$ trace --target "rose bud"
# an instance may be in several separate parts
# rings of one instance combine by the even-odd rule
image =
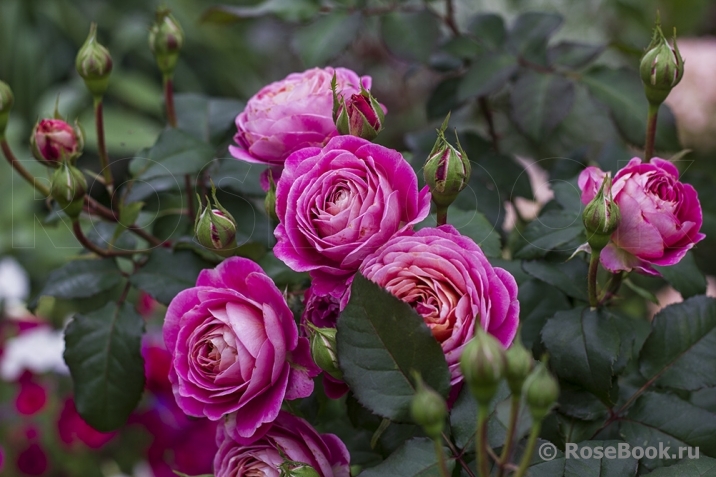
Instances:
[[[314,326],[309,323],[306,323],[311,330],[311,351],[312,357],[316,365],[332,377],[339,380],[343,379],[343,374],[338,364],[336,348],[336,328],[319,328]]]
[[[150,29],[149,38],[149,45],[159,68],[162,73],[167,76],[171,76],[174,71],[180,50],[184,41],[184,33],[179,23],[170,12],[170,10],[164,7],[159,7],[156,12],[156,20]]]
[[[340,134],[357,136],[369,140],[373,140],[383,128],[384,118],[384,113],[382,107],[369,91],[366,90],[362,85],[359,93],[351,95],[347,102],[343,96],[338,94],[336,90],[337,86],[337,81],[335,73],[331,85],[333,96],[333,109],[334,121]]]
[[[505,374],[508,385],[511,391],[514,396],[519,396],[522,391],[522,387],[527,377],[533,368],[534,364],[534,360],[530,351],[525,348],[521,342],[518,333],[516,338],[505,354],[506,360],[506,367]]]
[[[587,234],[587,240],[590,246],[593,251],[600,251],[607,246],[613,233],[618,227],[621,217],[619,208],[613,199],[611,190],[612,186],[611,176],[608,172],[604,177],[602,184],[596,196],[587,205],[583,213],[583,221]]]
[[[652,40],[641,60],[640,67],[640,74],[648,101],[654,105],[659,105],[664,101],[672,89],[680,82],[684,73],[684,62],[677,47],[675,28],[673,39],[673,48],[667,41],[661,29],[660,20],[657,18]]]
[[[195,223],[195,232],[198,242],[205,247],[212,250],[218,254],[227,257],[233,255],[236,245],[236,223],[232,215],[225,209],[221,205],[216,197],[216,190],[212,187],[212,194],[215,206],[213,209],[207,196],[207,204],[203,211],[198,213]]]
[[[87,182],[82,172],[78,169],[64,161],[55,172],[52,178],[50,192],[52,197],[69,217],[74,218],[78,217],[82,210],[84,201],[84,197],[88,188]]]
[[[484,406],[488,405],[496,393],[498,386],[504,375],[506,366],[504,349],[498,340],[480,327],[476,327],[475,335],[465,347],[462,353],[460,361],[460,368],[466,382],[470,387],[471,392],[476,399],[479,405]]]
[[[92,95],[97,99],[101,98],[107,90],[109,79],[113,67],[112,59],[107,49],[96,40],[97,28],[96,23],[92,23],[90,29],[89,35],[77,54],[75,66],[78,72],[85,82],[86,86]]]
[[[411,416],[416,423],[421,426],[427,435],[433,439],[439,439],[444,428],[445,419],[448,414],[447,404],[442,396],[433,389],[426,385],[419,373],[413,371],[413,375],[416,385],[416,392],[411,402]]]
[[[471,165],[466,153],[462,148],[458,140],[457,149],[447,142],[444,135],[450,115],[449,113],[438,132],[437,140],[424,167],[424,178],[430,189],[433,200],[438,208],[446,208],[454,201],[459,193],[467,186],[471,172]]]
[[[61,119],[43,119],[38,121],[33,130],[30,140],[33,154],[41,163],[53,167],[58,167],[61,162],[66,161],[72,162],[81,155],[84,144],[84,135],[78,123],[73,127]]]
[[[3,140],[9,118],[9,114],[14,102],[14,97],[11,89],[8,84],[0,80],[0,140]]]
[[[276,222],[279,220],[276,211],[276,186],[275,182],[273,178],[273,173],[271,169],[268,169],[268,173],[269,187],[265,199],[264,204],[266,213],[269,218]]]
[[[551,374],[544,363],[540,362],[528,377],[523,386],[523,393],[528,407],[534,421],[541,421],[549,412],[559,395],[559,386],[557,381]]]

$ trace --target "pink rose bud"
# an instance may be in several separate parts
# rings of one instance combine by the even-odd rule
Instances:
[[[63,161],[74,161],[82,152],[84,144],[84,138],[80,127],[76,121],[75,127],[70,126],[68,123],[61,119],[41,119],[36,125],[30,139],[34,157],[44,164],[49,166],[56,167]]]
[[[214,204],[213,208],[207,196],[207,204],[203,211],[198,213],[195,224],[195,232],[197,239],[201,245],[223,256],[232,256],[236,247],[236,222],[232,215],[225,209],[221,205],[216,197],[216,189],[212,186],[212,193]]]
[[[669,45],[662,31],[659,18],[657,18],[652,40],[641,60],[640,67],[640,73],[648,101],[652,104],[659,105],[664,101],[670,92],[680,81],[684,73],[684,62],[679,52],[676,42],[676,35],[674,29],[673,46]]]
[[[343,135],[351,135],[363,138],[369,140],[373,140],[383,128],[384,114],[382,107],[369,91],[365,90],[362,86],[359,93],[350,95],[348,101],[342,95],[337,92],[337,82],[335,73],[331,85],[333,93],[334,109],[334,120],[339,133]]]
[[[471,172],[471,165],[467,155],[457,140],[457,149],[448,143],[444,135],[450,115],[449,113],[438,132],[438,137],[424,167],[424,178],[430,189],[433,200],[438,207],[448,207],[457,197],[460,192],[467,186]]]

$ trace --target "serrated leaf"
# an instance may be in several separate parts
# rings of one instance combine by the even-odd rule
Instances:
[[[643,346],[639,357],[640,371],[648,379],[656,379],[657,385],[693,391],[705,387],[716,386],[716,299],[702,296],[698,296],[662,309],[654,318],[652,325],[652,331]]]
[[[65,346],[64,359],[70,369],[74,386],[74,398],[78,412],[93,428],[104,432],[114,430],[124,425],[127,419],[138,403],[144,387],[144,361],[141,354],[141,341],[144,328],[144,321],[129,303],[118,305],[110,302],[100,309],[86,315],[75,315],[65,331]]]
[[[458,88],[457,99],[461,101],[478,96],[485,96],[493,93],[502,88],[510,77],[517,71],[518,65],[517,59],[514,55],[504,52],[495,51],[497,52],[487,52],[476,57],[472,65],[463,77],[461,82]]]
[[[455,208],[451,208],[448,213],[447,223],[454,226],[461,234],[470,238],[478,244],[487,257],[501,257],[501,245],[499,232],[495,228],[485,217],[484,215],[477,211],[468,211]],[[415,227],[415,231],[427,227],[437,227],[437,220],[435,214],[430,214],[426,219]]]
[[[386,460],[374,467],[365,470],[359,474],[363,477],[432,477],[440,475],[439,465],[435,451],[433,441],[427,438],[413,438],[404,444],[389,456]],[[447,461],[448,472],[451,473],[455,466],[455,462],[452,458]],[[449,450],[444,448],[444,452],[449,455]]]
[[[177,127],[201,141],[215,144],[225,137],[228,132],[234,128],[234,121],[236,117],[244,108],[244,103],[232,98],[215,98],[193,93],[175,95],[175,105],[177,120]]]
[[[440,33],[440,27],[435,16],[425,10],[416,13],[393,12],[380,17],[380,27],[381,35],[388,49],[398,57],[427,64]]]
[[[498,49],[504,46],[507,36],[504,20],[499,14],[486,13],[488,14],[478,14],[471,20],[467,31],[472,34],[484,47],[492,49]]]
[[[123,278],[119,269],[113,259],[101,259],[99,260],[74,260],[51,272],[44,287],[38,296],[52,296],[65,299],[86,298],[111,289],[120,284]]]
[[[546,212],[531,222],[520,232],[521,238],[521,243],[514,254],[515,258],[524,259],[532,259],[544,257],[551,251],[569,252],[573,251],[562,246],[578,237],[584,231],[580,213],[576,210],[566,211],[558,211],[552,210]]]
[[[204,168],[206,164],[214,158],[214,151],[208,144],[195,138],[180,129],[170,128],[162,132],[154,145],[148,151],[148,157],[135,157],[130,164],[130,172],[136,177],[146,180],[161,176],[169,176],[180,177],[186,174],[195,174]]]
[[[693,296],[706,294],[707,284],[705,277],[696,264],[693,254],[690,250],[682,259],[679,263],[671,266],[654,266],[655,269],[661,273],[663,278],[681,294],[684,300]]]
[[[573,69],[577,69],[585,66],[597,58],[605,49],[605,45],[596,45],[574,42],[561,42],[547,50],[549,64],[555,64]]]
[[[423,320],[409,305],[394,297],[373,283],[358,274],[352,284],[350,301],[338,320],[337,349],[340,366],[344,373],[344,378],[360,403],[378,415],[397,421],[410,421],[409,407],[415,390],[410,370],[419,371],[426,383],[445,397],[450,389],[450,375],[442,350]]]
[[[354,39],[356,34],[362,23],[362,18],[359,14],[339,13],[332,13],[321,18],[297,31],[294,38],[294,44],[303,62],[306,67],[321,66],[344,50]]]
[[[293,22],[304,21],[309,19],[319,12],[321,4],[319,0],[266,0],[258,5],[250,6],[216,5],[209,8],[202,14],[201,21],[203,22],[223,24],[230,23],[244,19],[258,18],[263,16],[272,15],[289,22]]]
[[[549,353],[551,367],[561,379],[580,386],[596,396],[607,405],[613,404],[615,399],[615,387],[613,367],[620,353],[620,338],[619,331],[613,321],[613,317],[585,308],[577,308],[572,310],[559,312],[547,322],[542,331],[542,339]]]
[[[163,248],[158,248],[153,250],[148,261],[139,271],[130,276],[130,282],[136,287],[144,291],[161,303],[168,305],[171,301],[180,291],[194,286],[197,278],[202,269],[211,268],[212,264],[206,262],[190,251],[173,251]]]
[[[543,12],[527,12],[520,15],[515,22],[510,30],[508,42],[508,48],[514,53],[532,62],[545,66],[547,65],[546,49],[548,41],[551,35],[561,26],[563,19],[559,14]]]
[[[557,312],[571,308],[569,301],[565,295],[555,287],[537,279],[531,278],[518,286],[518,299],[520,303],[520,331],[523,344],[528,349],[532,349],[534,343],[540,341],[540,334],[545,323]]]
[[[575,259],[562,263],[558,263],[542,261],[524,261],[522,265],[523,270],[532,276],[555,287],[563,292],[567,295],[583,301],[588,301],[587,294],[587,264],[580,260]]]
[[[538,141],[549,135],[561,122],[571,110],[575,95],[573,82],[562,76],[529,71],[521,75],[514,85],[510,95],[510,116],[521,131],[534,140]]]

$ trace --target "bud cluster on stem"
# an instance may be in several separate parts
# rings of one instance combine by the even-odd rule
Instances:
[[[384,120],[384,113],[383,109],[374,96],[360,84],[360,94],[352,94],[348,99],[337,91],[337,80],[335,72],[331,84],[333,95],[333,119],[340,134],[345,135],[351,135],[372,141],[383,128]]]

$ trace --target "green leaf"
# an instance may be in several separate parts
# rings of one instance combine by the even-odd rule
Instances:
[[[491,49],[498,49],[504,46],[506,40],[507,34],[503,18],[497,14],[488,13],[486,14],[478,14],[472,19],[468,27],[468,32],[472,34],[484,47]]]
[[[413,438],[407,442],[389,456],[386,460],[374,467],[367,469],[361,473],[361,477],[434,477],[440,474],[439,466],[434,447],[433,441],[427,438]],[[455,461],[451,459],[447,461],[448,472],[451,473],[455,466]],[[449,450],[444,448],[444,452],[449,455]]]
[[[434,119],[443,118],[450,112],[457,109],[461,106],[461,102],[457,98],[457,88],[461,81],[460,78],[452,77],[454,78],[448,78],[439,83],[428,100],[426,107],[428,120]]]
[[[130,276],[130,282],[136,287],[144,291],[161,303],[168,305],[171,301],[180,291],[194,286],[197,278],[202,269],[209,268],[213,266],[201,259],[192,252],[183,250],[174,252],[164,248],[156,248],[152,252],[148,261],[139,271]]]
[[[620,338],[619,331],[611,316],[584,308],[577,308],[572,310],[559,312],[547,322],[542,331],[542,338],[550,357],[550,366],[561,379],[580,386],[596,396],[607,405],[614,404],[616,387],[613,377],[613,367],[620,353]]]
[[[551,35],[561,26],[563,19],[560,15],[554,13],[540,12],[528,12],[520,15],[514,23],[509,35],[508,44],[508,48],[516,54],[532,62],[545,66],[547,65],[546,49],[548,41]]]
[[[458,88],[457,97],[460,101],[479,96],[485,96],[494,93],[503,87],[507,81],[518,69],[518,64],[517,59],[514,55],[504,52],[497,52],[487,52],[475,58],[473,63],[464,76]]]
[[[652,323],[652,331],[642,348],[639,359],[641,373],[648,379],[656,379],[657,385],[693,391],[705,387],[716,386],[716,299],[702,296],[698,296],[665,308],[656,315]]]
[[[524,271],[532,276],[553,286],[560,290],[569,296],[587,302],[587,265],[583,260],[574,259],[564,263],[557,263],[541,261],[524,261],[522,265]]]
[[[520,303],[520,313],[521,337],[525,347],[532,349],[535,342],[540,342],[540,334],[548,318],[554,316],[555,312],[571,308],[569,301],[565,295],[555,287],[537,279],[532,278],[519,285],[518,292],[518,299]]]
[[[621,420],[620,431],[621,437],[632,446],[642,446],[646,445],[671,447],[669,453],[678,459],[678,447],[684,446],[699,447],[700,455],[716,457],[716,415],[692,405],[674,395],[651,392],[647,392],[638,398],[626,415]],[[648,469],[673,463],[673,459],[650,459],[646,458],[641,459],[640,464]]]
[[[623,280],[623,284],[633,291],[642,298],[655,304],[659,306],[659,302],[657,298],[652,292],[633,283],[630,279]]]
[[[146,180],[161,176],[172,176],[179,179],[186,174],[195,174],[203,169],[214,157],[214,151],[207,143],[198,140],[180,129],[171,128],[163,131],[152,148],[148,152],[148,157],[135,157],[130,164],[130,172],[136,177]]]
[[[712,477],[716,476],[716,460],[702,455],[697,459],[685,459],[675,464],[668,467],[659,468],[647,474],[650,477]],[[685,453],[683,455],[689,455]]]
[[[577,444],[576,455],[570,453],[568,459],[562,451],[557,451],[556,447],[552,447],[557,456],[552,460],[540,462],[529,467],[528,473],[530,477],[629,477],[637,475],[638,461],[632,457],[626,458],[616,458],[616,453],[622,441],[611,440],[607,441],[582,441]],[[607,457],[603,454],[606,449],[614,449],[614,457]],[[544,441],[537,444],[538,450],[543,446],[554,446]],[[591,455],[591,458],[582,458],[582,456]],[[591,451],[583,450],[588,447]],[[597,458],[597,453],[602,456]]]
[[[456,399],[450,412],[450,424],[453,438],[456,445],[460,448],[467,448],[472,440],[476,432],[477,414],[478,410],[477,403],[471,393],[468,386],[463,386]],[[502,425],[497,418],[496,411],[497,405],[509,400],[510,392],[505,381],[500,385],[494,398],[490,404],[490,420],[488,423],[488,433],[491,445],[494,447],[500,447],[504,441],[506,430],[506,426]]]
[[[549,48],[547,52],[549,63],[558,65],[573,69],[577,69],[585,66],[597,58],[605,49],[605,45],[596,45],[573,42],[561,42],[556,45]]]
[[[662,274],[663,278],[679,292],[685,300],[693,296],[706,294],[707,284],[705,277],[696,264],[693,254],[690,250],[682,259],[679,263],[671,266],[654,266],[654,268]]]
[[[643,147],[645,139],[647,108],[648,104],[643,90],[643,86],[637,73],[626,69],[613,69],[602,66],[598,66],[583,73],[582,82],[587,85],[592,95],[607,106],[618,129],[625,140],[634,146]],[[658,150],[677,151],[681,149],[677,134],[674,117],[668,106],[662,105],[659,111],[657,127],[655,148]]]
[[[120,284],[123,278],[114,260],[109,258],[97,260],[74,260],[51,272],[44,287],[38,296],[52,296],[65,299],[86,298],[111,289]]]
[[[360,403],[378,415],[397,421],[410,421],[409,405],[415,391],[411,375],[413,369],[420,372],[425,382],[445,397],[450,389],[450,374],[441,348],[420,316],[407,304],[394,297],[357,273],[353,282],[350,301],[338,319],[337,347],[339,362],[346,381]]]
[[[65,331],[65,346],[64,359],[70,369],[74,386],[74,397],[79,414],[95,429],[105,432],[117,429],[125,424],[127,419],[139,401],[144,387],[144,361],[141,354],[141,341],[144,328],[144,321],[129,303],[118,305],[110,302],[100,309],[86,315],[75,315]]]
[[[520,130],[533,140],[538,141],[549,135],[564,119],[572,108],[575,94],[573,82],[562,76],[554,74],[546,74],[533,71],[528,71],[520,76],[514,85],[510,95],[510,116]]]
[[[322,17],[316,21],[300,29],[294,36],[295,45],[303,62],[306,67],[321,66],[342,52],[355,38],[356,34],[362,23],[362,18],[359,14],[339,13],[333,13]]]
[[[321,5],[320,0],[267,0],[262,3],[254,6],[215,5],[209,8],[202,14],[201,21],[203,22],[223,24],[230,23],[245,19],[256,18],[269,15],[273,15],[283,20],[290,22],[296,22],[308,20],[319,12]]]
[[[175,95],[175,105],[177,120],[177,127],[199,140],[208,143],[216,144],[224,138],[230,130],[234,130],[234,121],[236,117],[244,108],[243,102],[230,98],[213,98],[198,94],[188,93]]]
[[[427,63],[434,48],[440,33],[440,27],[435,16],[424,10],[416,13],[393,12],[380,17],[380,29],[382,37],[388,49],[398,57],[422,63]]]
[[[485,217],[484,215],[477,211],[469,211],[458,209],[453,207],[449,209],[447,223],[454,226],[461,234],[470,238],[478,244],[487,257],[501,257],[501,245],[499,232],[495,228]],[[415,227],[415,231],[427,227],[437,227],[437,221],[435,213],[431,215]]]
[[[520,233],[520,242],[514,254],[515,258],[524,259],[532,259],[544,257],[551,251],[572,252],[571,248],[562,247],[579,236],[583,231],[583,226],[581,218],[581,213],[575,210],[567,211],[550,210],[544,213],[527,225]]]
[[[145,203],[140,201],[141,202],[134,202],[124,205],[125,204],[120,205],[119,218],[119,222],[122,226],[127,227],[134,225]]]

